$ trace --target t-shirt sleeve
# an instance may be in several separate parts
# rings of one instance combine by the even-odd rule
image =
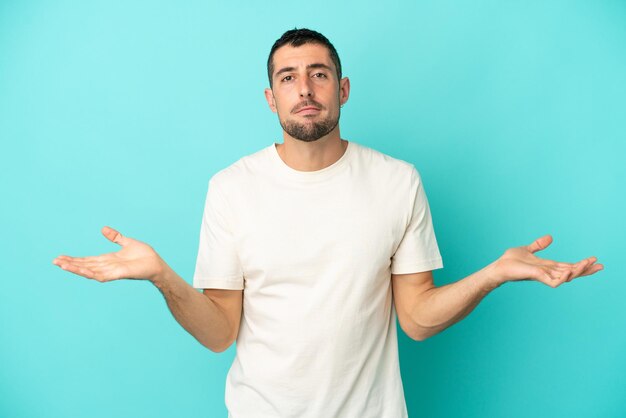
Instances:
[[[240,290],[244,288],[243,272],[236,248],[230,221],[232,213],[220,189],[220,185],[213,176],[209,183],[200,231],[198,254],[193,279],[193,287],[202,289],[209,288]]]
[[[407,274],[433,270],[443,267],[442,258],[439,251],[435,235],[427,197],[418,171],[412,166],[409,197],[410,201],[410,219],[403,236],[391,260],[391,274]]]

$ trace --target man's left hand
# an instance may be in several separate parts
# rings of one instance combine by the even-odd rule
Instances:
[[[537,252],[543,250],[549,246],[553,240],[550,235],[545,235],[529,245],[509,249],[497,260],[493,264],[495,277],[499,284],[509,281],[532,280],[539,281],[554,288],[578,277],[591,275],[603,269],[603,264],[596,264],[597,257],[589,257],[574,263],[559,262],[540,258],[534,255]]]

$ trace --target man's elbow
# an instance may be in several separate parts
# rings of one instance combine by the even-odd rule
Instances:
[[[435,335],[442,330],[437,327],[427,327],[421,326],[416,323],[411,323],[410,326],[402,327],[403,330],[408,337],[415,341],[423,341]]]
[[[208,349],[215,353],[221,353],[227,350],[230,346],[229,344],[229,346],[226,346],[214,348],[207,347],[210,348]]]
[[[417,341],[423,341],[435,334],[426,332],[422,331],[424,332],[414,333],[410,334],[409,336],[412,340]]]
[[[209,342],[205,342],[198,340],[204,347],[215,353],[221,353],[227,350],[234,343],[234,339],[227,342],[221,343],[217,343],[213,341]]]

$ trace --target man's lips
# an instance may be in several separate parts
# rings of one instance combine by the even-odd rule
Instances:
[[[320,111],[320,109],[316,107],[311,106],[307,106],[302,108],[297,111],[296,112],[296,113],[307,112],[313,112]]]

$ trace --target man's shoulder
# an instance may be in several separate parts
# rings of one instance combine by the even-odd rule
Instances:
[[[409,175],[414,170],[416,170],[414,164],[404,160],[397,158],[365,145],[355,143],[356,158],[367,170],[387,172],[393,175]]]
[[[264,171],[264,168],[267,164],[268,151],[269,147],[265,147],[257,151],[239,158],[238,160],[213,174],[210,180],[211,183],[225,183],[225,185],[241,182],[243,180],[248,180],[255,177],[260,173]]]

